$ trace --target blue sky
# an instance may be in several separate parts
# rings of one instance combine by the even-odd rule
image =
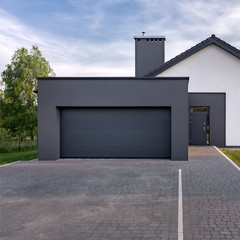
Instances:
[[[234,0],[117,0],[0,0],[0,71],[2,72],[10,61],[12,55],[17,48],[25,47],[30,49],[33,44],[38,46],[54,70],[57,76],[134,76],[134,43],[133,36],[140,35],[143,30],[148,35],[155,35],[166,36],[166,61],[210,36],[214,34],[234,46],[240,49],[240,0]]]

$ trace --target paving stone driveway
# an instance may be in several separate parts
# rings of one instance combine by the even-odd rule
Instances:
[[[1,168],[1,205],[0,218],[1,227],[0,240],[38,240],[46,239],[50,240],[121,239],[127,240],[132,239],[177,239],[178,199],[178,169],[182,168],[183,183],[184,239],[240,239],[240,172],[212,147],[190,147],[190,161],[182,162],[163,160],[143,160],[115,159],[103,160],[97,159],[85,160],[60,160],[56,162],[21,162]]]

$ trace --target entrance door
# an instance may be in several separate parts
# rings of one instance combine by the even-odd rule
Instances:
[[[193,145],[208,145],[208,140],[207,136],[208,132],[208,112],[191,112],[190,115],[190,144]]]

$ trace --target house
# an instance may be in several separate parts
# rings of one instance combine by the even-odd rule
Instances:
[[[197,107],[208,107],[207,111],[209,116],[208,125],[210,137],[208,144],[222,147],[227,146],[240,146],[240,89],[240,50],[237,49],[218,38],[213,35],[212,36],[167,62],[161,65],[143,76],[148,77],[187,76],[190,78],[188,87],[189,95],[189,106],[192,111],[202,111]],[[200,139],[195,139],[195,126],[193,122],[192,126],[193,136],[194,137],[192,144],[200,144]],[[220,112],[224,110],[221,114]]]
[[[168,158],[174,160],[188,160],[188,145],[215,145],[220,147],[231,146],[240,146],[240,128],[239,124],[240,114],[240,93],[240,51],[213,35],[212,36],[171,60],[165,63],[164,59],[165,37],[143,36],[135,37],[135,63],[136,77],[52,77],[38,78],[38,156],[40,160],[52,160],[62,158]]]

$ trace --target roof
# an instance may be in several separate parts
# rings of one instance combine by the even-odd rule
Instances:
[[[175,65],[203,49],[204,48],[212,44],[216,45],[217,46],[231,54],[236,57],[240,59],[240,50],[232,46],[219,38],[218,38],[213,34],[212,36],[208,38],[196,45],[177,56],[166,62],[160,66],[156,68],[150,72],[144,75],[143,77],[154,77],[159,74]]]
[[[142,77],[37,77],[38,82],[39,81],[46,80],[50,81],[49,80],[85,80],[132,80],[137,81],[148,80],[155,80],[153,81],[160,80],[187,80],[190,78],[188,77],[155,77],[151,78],[147,77],[148,78]]]

